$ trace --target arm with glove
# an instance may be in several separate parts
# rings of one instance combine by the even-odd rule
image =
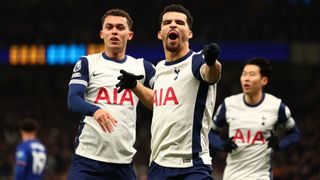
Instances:
[[[208,45],[205,45],[202,51],[204,57],[205,63],[201,71],[205,81],[211,84],[213,84],[217,82],[220,79],[222,66],[221,65],[217,59],[221,52],[221,50],[218,44],[214,43],[212,43]]]
[[[270,133],[270,137],[266,139],[268,142],[268,148],[271,148],[276,151],[280,151],[284,150],[288,148],[299,141],[300,137],[300,132],[297,126],[295,126],[286,132],[286,136],[284,138],[280,139],[279,138],[272,130]]]
[[[138,80],[142,79],[145,76],[141,75],[135,75],[124,70],[120,70],[121,75],[118,78],[118,80],[120,80],[116,85],[116,87],[119,87],[118,92],[119,93],[123,91],[125,89],[131,89],[132,91],[141,101],[147,108],[152,109],[153,105],[153,90],[141,84]]]
[[[230,153],[234,151],[238,147],[237,145],[233,140],[233,136],[225,140],[222,140],[218,134],[218,132],[211,129],[209,133],[209,143],[210,151],[215,150],[221,150]]]

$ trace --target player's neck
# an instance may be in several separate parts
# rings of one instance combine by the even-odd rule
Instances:
[[[34,133],[23,133],[22,135],[22,139],[23,141],[27,141],[36,139],[36,134]]]
[[[123,60],[125,56],[125,55],[124,51],[119,52],[115,52],[109,51],[106,50],[105,52],[106,56],[112,59],[119,60]]]
[[[247,93],[244,95],[244,99],[247,104],[254,105],[259,103],[263,97],[263,95],[262,91],[257,92],[259,93]]]
[[[175,61],[185,56],[190,50],[187,46],[186,48],[183,48],[179,50],[173,52],[171,51],[165,50],[165,54],[166,60],[170,62]]]

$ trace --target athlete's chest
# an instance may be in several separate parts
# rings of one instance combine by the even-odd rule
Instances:
[[[116,84],[120,81],[117,78],[121,75],[120,70],[122,69],[128,72],[138,75],[145,73],[143,72],[142,71],[143,67],[139,66],[141,64],[128,60],[123,63],[117,63],[112,61],[104,60],[99,60],[101,61],[94,62],[89,65],[88,74],[89,72],[89,87],[94,88],[98,88],[102,87],[114,89]]]
[[[232,136],[234,136],[234,140],[241,143],[252,144],[260,143],[264,144],[266,138],[274,128],[277,121],[277,111],[274,109],[254,108],[248,107],[250,108],[234,108],[228,109],[227,116],[227,122],[229,125],[229,130]]]
[[[165,66],[156,69],[156,77],[153,89],[154,89],[154,97],[156,105],[161,105],[174,104],[176,105],[182,103],[190,103],[194,99],[194,95],[198,89],[200,82],[196,80],[192,72],[191,67],[188,63],[179,64],[169,66]]]
[[[237,128],[244,129],[255,129],[264,130],[274,126],[274,125],[277,121],[277,114],[275,111],[271,112],[262,110],[252,110],[241,109],[237,110],[232,110],[228,111],[227,117],[227,121],[229,125],[233,129],[239,129]]]

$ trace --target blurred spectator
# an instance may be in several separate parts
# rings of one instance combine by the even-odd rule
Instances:
[[[134,29],[135,35],[134,42],[143,42],[158,41],[153,37],[157,32],[158,23],[157,25],[158,15],[163,7],[169,4],[167,1],[145,1],[142,7],[140,2],[119,0],[117,1],[103,1],[99,0],[94,3],[83,0],[75,0],[59,1],[49,0],[45,1],[35,0],[29,1],[7,0],[0,1],[0,20],[3,28],[0,29],[0,42],[7,45],[15,43],[39,44],[66,43],[96,43],[100,42],[100,38],[96,35],[99,31],[99,20],[94,19],[104,13],[104,9],[119,8],[127,10],[136,19]],[[217,0],[213,1],[207,0],[198,2],[194,0],[181,2],[177,1],[175,3],[181,3],[194,12],[196,21],[193,32],[198,32],[201,36],[195,37],[194,41],[201,41],[211,39],[219,41],[319,41],[320,23],[316,22],[320,14],[320,1],[312,0],[267,0],[231,1]]]

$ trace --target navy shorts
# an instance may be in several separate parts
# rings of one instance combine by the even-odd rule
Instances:
[[[107,163],[94,160],[83,157],[78,155],[74,155],[73,158],[71,167],[69,170],[68,176],[67,180],[107,180],[105,179],[112,180],[136,180],[136,177],[132,164],[121,164]]]
[[[212,171],[212,170],[211,166],[205,165],[206,164],[197,165],[187,168],[174,168],[164,167],[159,165],[154,162],[152,162],[149,168],[148,175],[148,180],[213,180],[212,175],[211,177]]]

